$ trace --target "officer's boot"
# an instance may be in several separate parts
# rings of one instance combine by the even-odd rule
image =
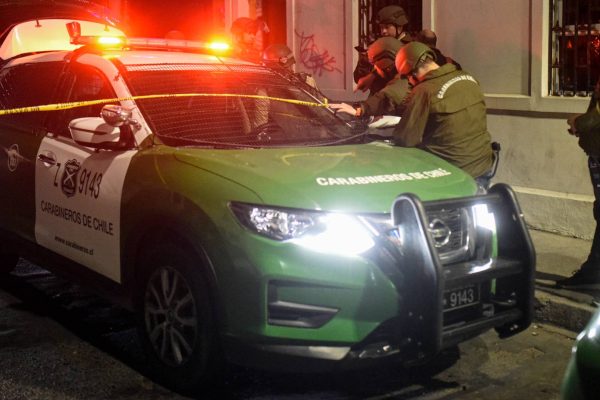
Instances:
[[[585,270],[591,273],[595,271],[600,273],[600,224],[597,224],[596,227],[593,239],[592,244],[588,258],[581,266],[580,270]]]
[[[571,277],[557,281],[557,286],[567,288],[600,289],[600,224],[597,224],[588,259],[582,264],[579,270],[574,273]]]

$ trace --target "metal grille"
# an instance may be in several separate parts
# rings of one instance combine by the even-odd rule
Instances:
[[[598,65],[600,65],[600,0],[552,0],[550,10],[550,21],[551,31],[549,58],[549,94],[556,96],[590,96],[599,77]]]
[[[442,262],[447,263],[464,260],[469,255],[470,223],[470,219],[467,210],[460,208],[456,209],[435,211],[429,211],[427,215],[430,223],[429,229],[434,237],[434,243],[437,241],[433,230],[432,222],[436,220],[442,221],[449,234],[448,239],[435,244]]]
[[[436,219],[443,222],[448,229],[449,233],[449,237],[447,242],[440,246],[436,246],[436,250],[443,264],[449,264],[469,260],[472,256],[473,250],[469,245],[474,242],[474,235],[473,222],[467,209],[461,208],[445,210],[428,211],[427,216],[429,224]],[[395,228],[389,214],[376,215],[364,216],[377,231],[384,233],[394,241],[397,236]],[[432,232],[431,226],[427,228]],[[398,243],[399,247],[404,244]]]
[[[311,96],[280,75],[270,70],[257,66],[213,64],[154,64],[128,66],[125,75],[134,96],[153,95],[197,94],[193,96],[154,98],[137,100],[137,104],[155,133],[169,144],[181,144],[215,146],[246,146],[257,147],[328,144],[350,137],[352,133],[345,123],[326,108],[273,100],[277,98],[303,102],[315,102]]]

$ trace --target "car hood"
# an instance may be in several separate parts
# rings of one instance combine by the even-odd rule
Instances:
[[[281,206],[334,211],[372,212],[376,213],[389,212],[392,202],[397,195],[408,192],[416,194],[423,201],[473,195],[476,191],[476,184],[468,174],[437,157],[418,149],[398,147],[380,142],[370,144],[324,147],[316,147],[236,150],[206,150],[183,148],[176,151],[175,156],[179,161],[190,164],[238,183],[255,192],[265,204]]]

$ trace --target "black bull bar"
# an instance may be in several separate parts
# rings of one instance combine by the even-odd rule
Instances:
[[[395,255],[402,267],[403,281],[411,283],[402,287],[401,292],[407,290],[402,297],[404,321],[403,337],[405,345],[402,352],[406,361],[416,361],[431,357],[442,349],[477,335],[491,328],[495,328],[500,337],[509,337],[527,328],[533,320],[535,252],[514,192],[507,184],[496,184],[484,195],[454,199],[426,202],[422,202],[413,194],[402,194],[397,197],[392,207],[392,218],[395,226],[402,224],[404,229],[412,233],[403,238],[402,251]],[[443,266],[434,245],[434,240],[428,228],[427,213],[436,210],[471,206],[484,203],[495,217],[497,244],[497,257],[493,266],[482,271],[475,271],[466,267]],[[478,283],[495,281],[495,296],[496,311],[491,315],[483,316],[464,324],[444,326],[443,315],[443,291]]]

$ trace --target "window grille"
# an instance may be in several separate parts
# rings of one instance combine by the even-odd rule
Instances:
[[[599,77],[600,71],[600,0],[552,0],[550,10],[550,26],[549,77],[549,95],[556,96],[591,96],[595,84]]]
[[[124,66],[123,75],[134,96],[166,95],[164,96],[137,99],[136,104],[153,131],[164,143],[175,146],[184,145],[226,148],[311,146],[343,144],[362,139],[356,136],[361,129],[354,130],[337,116],[324,107],[311,107],[302,103],[315,102],[313,98],[286,74],[249,64],[137,64]],[[173,96],[173,94],[199,94],[187,96]],[[292,102],[278,101],[274,99],[285,99]]]

